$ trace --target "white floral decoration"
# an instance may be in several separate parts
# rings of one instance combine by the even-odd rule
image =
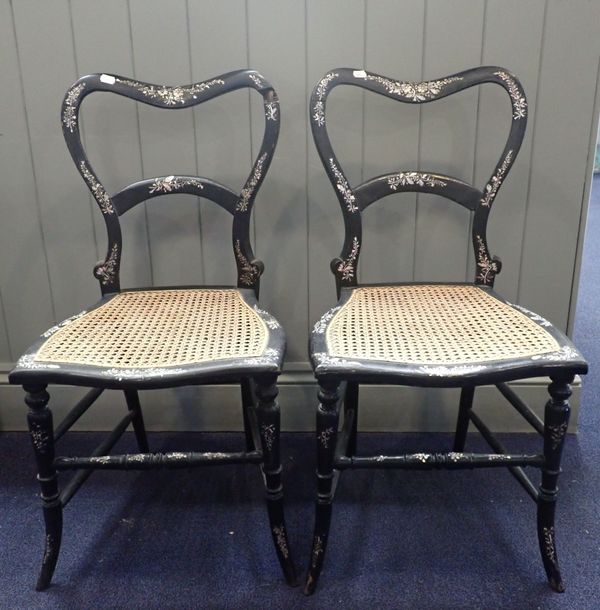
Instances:
[[[324,334],[328,324],[334,316],[341,306],[336,306],[324,314],[315,324],[313,328],[313,333],[318,334]]]
[[[30,370],[58,369],[61,367],[57,364],[41,362],[35,362],[36,354],[28,354],[21,356],[16,365],[16,368],[22,368]]]
[[[500,78],[506,83],[513,106],[513,119],[518,120],[527,117],[527,102],[524,96],[522,95],[516,82],[512,76],[506,72],[502,71],[497,72],[493,73]]]
[[[48,338],[72,322],[85,315],[88,312],[85,310],[68,318],[56,325],[52,327],[42,334],[41,337]]]
[[[348,211],[352,213],[357,212],[359,208],[356,204],[355,196],[352,191],[347,181],[342,173],[336,165],[333,158],[329,159],[330,166],[336,180],[336,186],[346,204]]]
[[[114,208],[111,200],[101,183],[96,178],[92,173],[84,160],[81,160],[79,165],[81,174],[91,191],[103,214],[109,215],[114,213]]]
[[[120,381],[130,379],[144,379],[152,377],[162,377],[175,375],[185,373],[185,370],[180,368],[162,368],[152,367],[150,368],[113,368],[102,371],[103,375],[114,378]]]
[[[415,171],[411,171],[409,172],[401,172],[388,177],[387,180],[391,190],[397,190],[398,186],[416,185],[421,187],[426,186],[434,187],[436,186],[443,187],[447,186],[447,183],[429,174]]]
[[[316,94],[317,100],[313,108],[313,118],[319,127],[322,127],[325,123],[324,103],[323,100],[326,94],[329,85],[333,79],[340,75],[337,73],[331,72],[322,78],[317,87]]]
[[[236,208],[237,211],[246,212],[253,194],[262,175],[263,165],[267,157],[267,153],[264,153],[257,161],[254,169],[252,175],[245,186],[241,191],[240,198],[237,203]]]
[[[65,126],[72,134],[77,125],[76,106],[83,91],[87,83],[81,83],[76,85],[70,89],[66,96],[62,119]]]
[[[149,193],[170,193],[187,186],[193,185],[199,189],[203,189],[203,185],[200,179],[196,178],[186,178],[178,176],[178,177],[172,175],[165,177],[155,178],[149,189]]]
[[[581,357],[577,350],[569,346],[563,346],[557,351],[545,354],[537,355],[531,357],[532,360],[537,361],[539,360],[554,361],[576,360],[581,358]]]
[[[145,96],[151,99],[158,100],[169,106],[174,106],[178,104],[184,104],[191,99],[196,99],[197,95],[209,89],[215,85],[224,85],[223,79],[214,79],[210,81],[186,86],[168,86],[146,85],[133,80],[117,79],[121,83],[133,87]]]
[[[457,365],[453,366],[435,365],[424,365],[419,367],[420,371],[430,376],[451,376],[469,374],[483,371],[487,367],[484,365]]]
[[[486,185],[484,195],[480,202],[482,206],[489,207],[493,201],[503,181],[510,164],[514,150],[509,150],[506,155],[502,163],[488,184]]]
[[[398,96],[414,102],[420,102],[433,99],[438,96],[447,85],[451,83],[463,80],[463,77],[450,77],[438,80],[418,82],[400,81],[393,81],[384,77],[367,74],[366,79],[377,82],[385,87],[390,94]]]

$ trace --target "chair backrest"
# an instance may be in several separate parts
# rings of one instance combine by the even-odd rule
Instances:
[[[103,294],[118,292],[120,288],[119,276],[122,245],[122,238],[119,217],[137,204],[160,195],[188,193],[211,200],[233,215],[232,231],[233,248],[238,274],[238,287],[251,287],[258,293],[260,275],[264,268],[262,262],[254,258],[249,236],[250,216],[255,198],[271,163],[279,134],[280,114],[278,98],[272,86],[261,74],[252,70],[238,70],[192,85],[170,86],[151,84],[109,74],[94,74],[83,77],[76,81],[67,92],[62,105],[62,129],[69,150],[78,170],[99,206],[104,218],[108,235],[108,247],[106,258],[94,267],[94,275],[99,280]],[[95,91],[111,92],[156,107],[168,109],[187,108],[242,88],[256,89],[263,97],[265,117],[265,129],[262,143],[247,180],[239,194],[226,186],[201,176],[170,175],[151,178],[130,184],[113,195],[109,195],[92,168],[82,145],[79,124],[80,105],[85,97]]]
[[[476,264],[475,283],[490,286],[501,269],[501,262],[489,253],[486,235],[488,217],[494,200],[521,147],[527,121],[527,102],[522,88],[517,78],[505,69],[497,67],[479,67],[436,80],[417,83],[394,80],[362,70],[342,68],[332,70],[321,79],[313,91],[310,104],[311,127],[316,147],[327,174],[337,194],[344,217],[345,239],[341,255],[330,263],[338,287],[358,285],[357,270],[362,238],[362,212],[375,201],[392,194],[402,192],[419,192],[436,194],[454,201],[473,212],[472,239]],[[427,103],[483,83],[497,83],[507,91],[512,105],[512,122],[506,145],[492,175],[483,190],[456,178],[428,171],[408,170],[377,176],[353,188],[349,183],[333,151],[326,127],[326,104],[329,93],[337,85],[351,85],[360,87],[398,101],[414,104]]]

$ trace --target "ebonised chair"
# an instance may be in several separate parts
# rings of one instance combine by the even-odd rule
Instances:
[[[108,235],[107,258],[94,267],[94,276],[99,280],[102,296],[97,304],[49,329],[20,359],[10,375],[10,382],[25,387],[30,433],[37,465],[46,531],[44,556],[36,589],[43,590],[50,584],[61,545],[63,510],[93,470],[172,468],[244,463],[259,464],[263,473],[272,539],[287,582],[294,585],[295,575],[284,521],[279,441],[280,421],[276,384],[285,351],[285,334],[277,320],[258,306],[259,281],[264,267],[254,256],[249,237],[249,223],[254,200],[271,162],[278,137],[280,121],[278,97],[270,84],[255,70],[240,70],[188,86],[155,85],[106,74],[83,76],[68,90],[62,106],[62,129],[73,160],[102,212]],[[81,142],[78,115],[83,98],[95,91],[111,92],[156,107],[168,109],[188,108],[247,86],[259,92],[264,101],[265,129],[262,144],[241,193],[206,178],[195,176],[163,176],[139,181],[109,196],[89,163]],[[122,247],[120,216],[140,203],[162,194],[193,194],[216,203],[232,215],[232,246],[237,269],[237,287],[198,287],[121,290],[119,276]],[[150,453],[137,390],[191,385],[240,383],[246,450],[234,453],[188,452]],[[55,457],[55,444],[106,389],[123,390],[128,408],[127,414],[89,457]],[[47,384],[58,383],[92,388],[57,427],[53,427]],[[110,456],[112,448],[131,422],[140,453]],[[69,482],[59,491],[57,471],[76,470]]]
[[[499,259],[489,255],[485,229],[493,201],[521,146],[527,119],[527,102],[519,81],[509,72],[499,67],[480,67],[437,80],[418,83],[397,81],[361,70],[334,69],[323,77],[313,91],[310,103],[310,120],[316,148],[339,201],[344,219],[345,239],[340,257],[331,262],[340,301],[315,324],[310,341],[310,358],[319,385],[317,417],[318,487],[314,536],[305,593],[312,594],[318,581],[328,540],[333,498],[339,472],[349,468],[454,469],[506,466],[537,504],[537,529],[542,559],[550,585],[557,591],[564,591],[557,558],[554,519],[561,454],[569,417],[570,384],[576,374],[586,374],[587,363],[565,335],[544,318],[520,306],[509,303],[493,291],[494,279],[502,267]],[[491,177],[483,190],[449,176],[424,171],[401,171],[376,177],[354,187],[350,185],[333,151],[326,127],[326,99],[336,85],[354,85],[404,103],[427,103],[483,83],[495,83],[506,89],[512,105],[512,119],[508,140]],[[472,212],[472,240],[476,264],[474,282],[467,284],[429,284],[359,285],[357,275],[362,236],[361,217],[370,205],[387,196],[399,192],[433,193],[454,201]],[[359,383],[462,388],[453,451],[448,453],[356,456]],[[475,387],[492,383],[544,439],[542,455],[510,455],[472,408]],[[506,382],[537,376],[550,377],[544,422],[520,399]],[[464,452],[468,422],[473,422],[495,453],[477,454]],[[538,491],[522,469],[527,466],[541,468],[541,485]],[[344,415],[342,430],[337,429],[342,402]]]

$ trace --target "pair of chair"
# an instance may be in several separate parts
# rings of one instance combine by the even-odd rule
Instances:
[[[517,78],[502,68],[480,67],[435,81],[416,83],[397,81],[362,70],[335,69],[316,85],[310,101],[310,120],[315,143],[344,215],[345,239],[341,256],[331,262],[340,301],[315,324],[310,343],[310,357],[319,386],[316,435],[318,459],[315,531],[305,592],[313,593],[320,573],[329,536],[332,501],[339,472],[353,468],[397,468],[406,469],[507,467],[538,505],[538,541],[549,582],[556,591],[564,590],[557,561],[554,518],[561,454],[568,423],[570,385],[575,375],[587,372],[585,360],[566,337],[541,316],[505,301],[492,290],[502,264],[488,252],[486,228],[491,206],[521,146],[527,118],[527,101]],[[107,257],[93,269],[103,296],[97,304],[51,328],[20,358],[9,379],[25,388],[30,432],[37,464],[46,530],[45,549],[37,589],[45,589],[51,581],[60,549],[63,509],[94,469],[172,468],[233,463],[258,463],[263,471],[271,533],[278,558],[288,584],[297,582],[284,520],[279,441],[280,419],[276,381],[282,369],[286,338],[279,322],[257,304],[263,264],[254,256],[249,237],[249,222],[254,200],[272,160],[279,131],[279,105],[275,91],[261,74],[247,69],[188,86],[159,86],[104,74],[84,76],[67,91],[62,110],[62,126],[68,148],[81,175],[102,211],[108,235]],[[326,99],[335,85],[354,85],[402,102],[423,104],[483,83],[495,83],[507,90],[512,106],[512,121],[506,147],[483,191],[455,178],[430,172],[408,171],[381,175],[352,188],[333,152],[326,128]],[[259,91],[264,101],[265,127],[263,141],[244,188],[238,194],[221,184],[199,176],[162,176],[137,182],[110,196],[92,169],[81,143],[78,114],[82,100],[93,91],[108,91],[160,108],[187,108],[246,86]],[[233,216],[232,243],[238,273],[237,288],[120,289],[119,275],[122,247],[119,217],[142,201],[164,194],[188,193],[211,200]],[[475,281],[467,284],[429,284],[359,285],[357,277],[363,211],[380,199],[399,192],[433,193],[454,201],[472,212],[472,235],[476,266]],[[453,450],[447,453],[356,456],[359,383],[462,388]],[[137,390],[177,386],[240,383],[246,451],[235,453],[178,452],[150,453]],[[544,437],[543,453],[532,455],[509,454],[472,409],[475,387],[493,383],[521,415]],[[88,457],[56,457],[55,444],[106,389],[123,390],[129,411],[108,436]],[[534,376],[550,376],[549,399],[542,422],[506,383]],[[55,429],[46,387],[55,382],[92,388]],[[464,452],[467,428],[471,421],[495,451],[485,455]],[[140,453],[111,456],[109,451],[131,423]],[[525,466],[542,469],[539,491],[523,472]],[[77,471],[60,491],[57,474],[65,469]]]

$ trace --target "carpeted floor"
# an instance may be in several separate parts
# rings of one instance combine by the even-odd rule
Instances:
[[[46,593],[36,593],[33,588],[41,555],[42,524],[29,442],[25,434],[0,434],[0,609],[49,608],[339,608],[476,609],[600,609],[600,413],[600,378],[595,363],[600,362],[600,341],[595,304],[600,302],[600,273],[596,265],[600,255],[600,178],[596,178],[579,302],[576,341],[593,365],[584,385],[579,436],[569,436],[563,461],[557,535],[567,593],[555,594],[547,586],[537,546],[534,505],[506,471],[441,472],[359,471],[343,475],[336,497],[331,538],[320,586],[315,597],[305,599],[300,588],[289,589],[282,580],[270,539],[258,470],[251,466],[152,473],[96,473],[66,510],[64,541],[53,585]],[[314,439],[310,434],[283,434],[288,529],[297,564],[303,572],[308,560],[313,514]],[[360,452],[445,451],[452,445],[449,435],[369,435],[361,435]],[[241,447],[244,439],[236,434],[151,435],[152,450],[199,448],[211,450]],[[64,439],[63,454],[89,451],[101,437],[96,434],[75,434]],[[503,440],[515,450],[536,451],[540,443],[535,435],[513,435]],[[468,448],[482,451],[486,447],[476,435],[469,435]],[[123,450],[134,446],[130,434],[121,441]]]

